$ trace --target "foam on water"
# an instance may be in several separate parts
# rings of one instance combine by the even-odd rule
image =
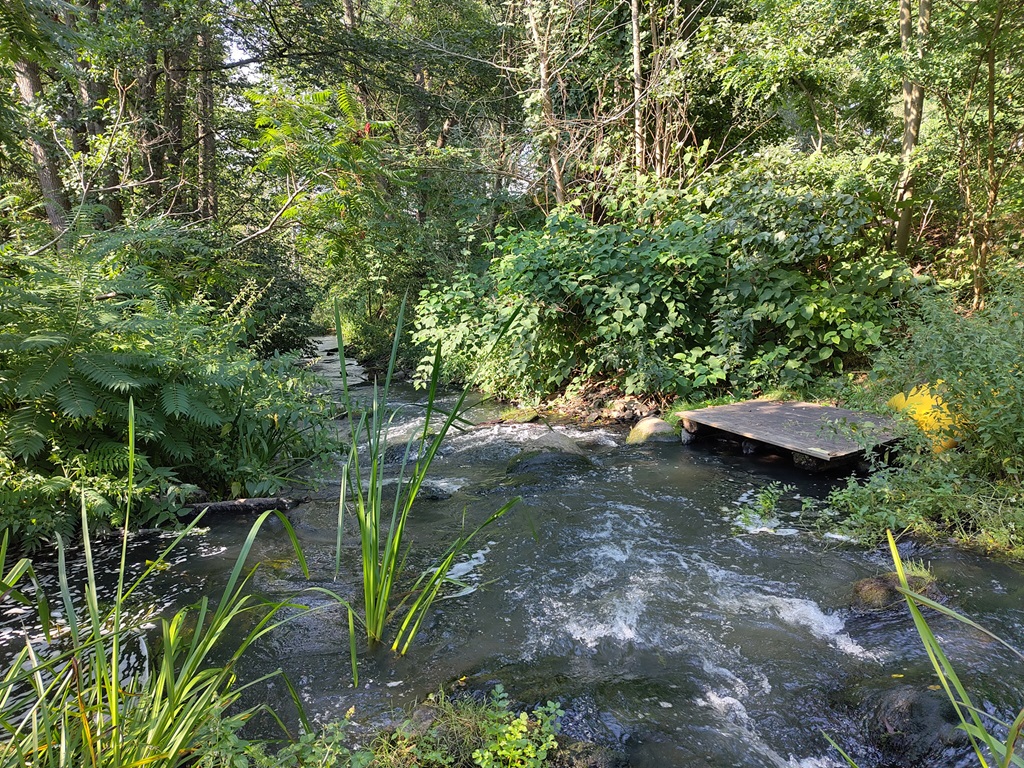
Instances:
[[[857,643],[845,632],[845,621],[838,615],[825,613],[813,600],[753,592],[727,597],[726,608],[737,613],[751,613],[764,616],[774,616],[789,625],[806,629],[813,637],[831,644],[844,653],[867,659],[875,659],[875,654],[867,650]]]
[[[719,693],[713,690],[708,690],[694,702],[699,706],[711,710],[719,721],[719,729],[730,739],[740,738],[745,745],[748,751],[762,756],[777,768],[840,768],[844,764],[837,759],[826,756],[814,756],[798,757],[791,755],[784,756],[770,746],[762,736],[744,704],[736,697]]]
[[[460,579],[464,580],[474,572],[476,568],[482,565],[486,562],[486,555],[490,553],[490,548],[486,546],[471,554],[466,560],[455,564],[451,567],[446,575],[450,579]]]
[[[583,442],[593,446],[613,447],[618,444],[613,433],[606,430],[583,430],[561,426],[551,426],[533,423],[521,424],[489,424],[450,435],[446,440],[441,452],[447,454],[456,454],[463,451],[488,447],[501,447],[507,452],[514,454],[518,448],[536,441],[544,435],[552,432],[577,442]]]

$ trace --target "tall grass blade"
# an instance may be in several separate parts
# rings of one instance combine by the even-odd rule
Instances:
[[[934,604],[916,593],[910,588],[905,570],[893,534],[889,530],[888,537],[890,551],[900,583],[901,591],[904,595],[914,622],[943,690],[957,713],[962,728],[967,734],[980,766],[987,768],[988,763],[982,748],[982,744],[994,755],[1002,766],[1024,764],[1011,750],[986,728],[981,715],[982,710],[975,706],[951,663],[921,612],[919,604]],[[943,610],[945,614],[961,620],[966,619],[953,611]]]
[[[821,731],[822,734],[827,741],[839,752],[841,756],[850,768],[859,768],[855,761],[840,747],[838,743],[834,740],[825,732]]]

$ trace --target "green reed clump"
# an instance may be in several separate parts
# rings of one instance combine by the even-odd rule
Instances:
[[[337,528],[335,578],[340,570],[345,511],[355,514],[359,535],[363,597],[361,610],[348,606],[354,677],[356,677],[354,623],[361,624],[370,643],[382,643],[393,620],[398,620],[391,649],[406,653],[423,620],[442,590],[454,561],[478,533],[508,512],[519,500],[510,500],[475,528],[456,539],[433,566],[403,588],[403,596],[396,599],[399,582],[403,579],[409,550],[406,531],[412,509],[439,448],[450,431],[463,421],[469,389],[465,389],[446,413],[439,408],[438,399],[441,367],[438,347],[423,409],[424,424],[406,443],[397,469],[387,478],[388,431],[399,411],[388,404],[397,360],[405,313],[404,302],[400,310],[388,368],[382,388],[374,383],[372,403],[358,415],[346,381],[340,311],[336,308],[339,354],[342,364],[343,400],[350,417],[350,447],[343,469]],[[396,489],[394,501],[385,502],[384,488],[392,480]]]
[[[140,586],[166,563],[168,556],[195,525],[189,526],[133,581],[127,582],[129,508],[125,513],[116,591],[109,606],[100,597],[87,511],[83,501],[81,516],[86,577],[81,599],[75,597],[67,563],[67,546],[58,540],[58,568],[60,619],[52,619],[47,599],[37,583],[32,597],[16,588],[19,579],[35,579],[29,560],[21,559],[3,576],[2,595],[26,604],[33,602],[45,633],[45,641],[28,640],[0,680],[0,767],[5,768],[124,768],[135,765],[168,768],[194,764],[201,755],[263,708],[232,709],[244,690],[274,675],[238,685],[236,667],[244,652],[279,624],[278,611],[290,603],[268,603],[245,593],[255,569],[247,569],[246,562],[258,532],[272,514],[278,515],[305,573],[309,573],[293,529],[281,513],[263,513],[251,527],[219,600],[204,596],[197,604],[177,611],[171,618],[140,616],[133,609]],[[129,402],[128,484],[134,480],[134,406]],[[223,646],[238,625],[249,626],[248,632],[230,653]],[[132,664],[136,648],[142,648],[141,663]],[[146,651],[145,638],[155,638],[154,650]]]

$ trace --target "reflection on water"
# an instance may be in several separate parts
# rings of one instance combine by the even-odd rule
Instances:
[[[735,505],[773,481],[792,483],[803,496],[824,496],[829,481],[802,476],[782,462],[721,455],[683,445],[626,446],[619,431],[554,428],[557,434],[583,448],[588,463],[547,464],[526,473],[507,473],[510,461],[533,446],[550,444],[549,427],[533,424],[485,426],[452,436],[435,462],[430,482],[439,491],[418,504],[410,524],[410,569],[424,568],[465,525],[473,527],[513,495],[524,497],[520,505],[477,540],[452,571],[460,583],[436,608],[406,658],[383,649],[363,651],[360,689],[351,688],[344,611],[321,595],[307,593],[299,599],[313,609],[258,644],[242,672],[251,678],[280,666],[303,693],[310,716],[326,721],[355,706],[358,719],[377,725],[455,678],[502,682],[512,695],[527,703],[558,697],[567,708],[566,730],[621,747],[635,766],[839,766],[820,731],[831,733],[869,766],[883,759],[867,742],[863,701],[897,683],[928,687],[932,675],[912,625],[902,611],[876,617],[849,610],[852,581],[888,568],[885,555],[801,531],[789,536],[735,532]],[[333,582],[337,486],[326,486],[313,501],[289,513],[309,559],[312,582],[303,580],[284,536],[263,535],[253,557],[263,562],[254,585],[270,597],[286,596],[318,583],[355,599],[358,554],[350,535],[340,584]],[[1021,636],[1024,579],[1014,568],[966,554],[918,547],[913,557],[928,560],[954,602],[1006,637]],[[233,561],[249,521],[223,518],[209,523],[207,534],[189,536],[147,588],[141,603],[154,615],[216,590]],[[1012,704],[1024,672],[968,628],[937,619],[934,626],[972,685],[1000,708]],[[169,541],[165,535],[136,535],[132,554],[140,566]],[[2,625],[6,644],[23,631],[24,617],[9,609]],[[260,697],[288,712],[288,693],[279,681]],[[420,412],[410,407],[395,429],[407,428]],[[109,578],[115,560],[111,548],[101,560]],[[493,417],[494,409],[478,411],[477,418]]]

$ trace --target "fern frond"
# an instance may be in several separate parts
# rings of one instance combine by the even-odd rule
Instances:
[[[183,384],[176,382],[172,382],[163,387],[160,392],[160,398],[161,404],[164,414],[171,416],[185,415],[190,411],[191,400],[188,388]]]
[[[161,450],[173,459],[177,461],[186,461],[191,460],[194,456],[194,449],[185,432],[180,426],[174,424],[170,424],[163,434],[159,446]]]
[[[70,455],[69,459],[77,463],[89,474],[118,474],[126,471],[129,463],[129,453],[126,444],[114,440],[98,438],[90,441],[80,452]]]
[[[49,360],[38,359],[19,371],[17,384],[15,391],[17,397],[26,400],[38,398],[49,393],[62,381],[68,377],[69,367],[67,362],[63,357]]]
[[[94,392],[87,382],[80,378],[76,377],[67,380],[56,389],[55,394],[59,408],[64,415],[74,419],[95,417],[97,413],[97,400]]]
[[[52,426],[50,419],[44,414],[39,413],[29,407],[22,407],[12,413],[0,430],[0,444],[6,444],[7,451],[14,457],[27,460],[35,457],[42,453],[47,446],[46,435]]]
[[[114,355],[99,355],[87,353],[80,353],[75,355],[74,362],[76,370],[89,380],[111,391],[125,394],[134,389],[138,388],[139,384],[135,377],[120,367],[113,359]]]
[[[60,346],[67,343],[68,339],[68,335],[57,333],[39,333],[23,338],[20,342],[19,349],[23,351],[41,350],[45,350]]]
[[[224,418],[205,403],[198,399],[193,398],[188,413],[184,415],[191,420],[205,427],[220,427],[224,422]]]

